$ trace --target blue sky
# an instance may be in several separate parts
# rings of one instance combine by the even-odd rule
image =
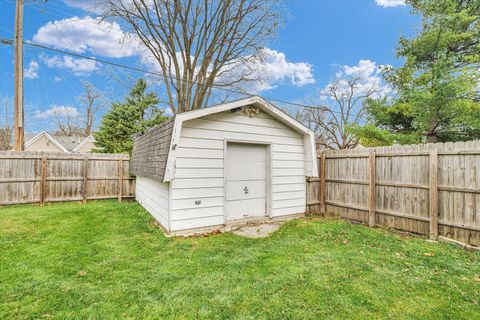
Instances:
[[[364,75],[368,83],[382,80],[376,69],[379,65],[398,65],[402,62],[395,59],[395,51],[400,35],[412,35],[419,22],[419,18],[410,14],[410,8],[398,0],[291,0],[284,3],[288,15],[277,37],[268,45],[268,62],[262,72],[268,75],[268,80],[261,86],[252,90],[256,93],[271,98],[292,101],[316,101],[319,92],[338,74],[353,72]],[[54,129],[52,118],[52,109],[81,114],[81,108],[76,98],[82,91],[80,80],[87,80],[104,92],[108,101],[120,100],[127,92],[125,85],[143,74],[109,67],[105,68],[99,63],[71,58],[43,50],[26,47],[24,54],[25,76],[26,132]],[[95,13],[84,9],[87,1],[75,0],[50,0],[46,3],[27,4],[25,10],[24,38],[49,46],[78,52],[84,55],[144,68],[135,50],[121,49],[115,40],[121,35],[122,30],[112,29],[103,32],[94,26]],[[13,97],[13,52],[11,46],[0,45],[0,96],[4,98]],[[15,1],[0,0],[0,37],[12,38],[14,25]],[[151,88],[162,95],[162,87]]]

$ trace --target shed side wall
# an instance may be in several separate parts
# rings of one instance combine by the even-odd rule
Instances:
[[[224,224],[224,139],[256,143],[261,142],[272,144],[272,217],[305,212],[306,194],[305,169],[305,157],[303,136],[265,113],[261,112],[258,116],[250,118],[244,113],[227,111],[201,118],[184,122],[182,126],[176,157],[174,181],[172,179],[171,222],[171,231]],[[200,204],[194,203],[201,200]]]
[[[136,199],[148,212],[154,216],[157,221],[161,223],[164,228],[168,230],[168,219],[169,197],[169,187],[168,183],[163,183],[147,178],[138,176],[136,179]]]

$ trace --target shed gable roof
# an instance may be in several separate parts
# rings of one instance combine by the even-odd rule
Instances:
[[[173,172],[175,160],[175,147],[178,143],[183,122],[230,110],[246,106],[253,106],[257,107],[271,116],[275,119],[285,124],[294,130],[303,134],[306,148],[311,158],[316,160],[310,162],[312,176],[318,176],[318,171],[316,158],[315,139],[313,132],[284,112],[269,103],[260,97],[256,96],[248,98],[234,101],[202,109],[194,110],[176,115],[165,122],[151,129],[143,135],[135,139],[132,155],[131,166],[131,170],[132,174],[146,177],[163,182],[167,182],[173,179]]]

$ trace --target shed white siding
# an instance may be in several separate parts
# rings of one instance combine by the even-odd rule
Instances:
[[[169,184],[160,182],[147,178],[138,176],[136,179],[136,200],[149,212],[168,230],[169,204]]]
[[[259,143],[264,143],[271,146],[271,168],[272,173],[271,200],[271,217],[301,213],[305,212],[306,198],[306,180],[305,151],[303,135],[291,129],[286,125],[274,119],[263,111],[258,115],[251,118],[242,112],[233,112],[227,111],[183,122],[176,151],[174,178],[171,182],[170,219],[170,227],[171,231],[225,224],[224,204],[225,200],[224,177],[224,168],[225,140],[232,141]]]

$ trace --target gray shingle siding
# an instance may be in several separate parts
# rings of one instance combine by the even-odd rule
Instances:
[[[141,136],[135,138],[132,154],[130,169],[132,174],[136,176],[140,176],[163,182],[164,175],[174,126],[175,115],[161,124],[152,128]]]

